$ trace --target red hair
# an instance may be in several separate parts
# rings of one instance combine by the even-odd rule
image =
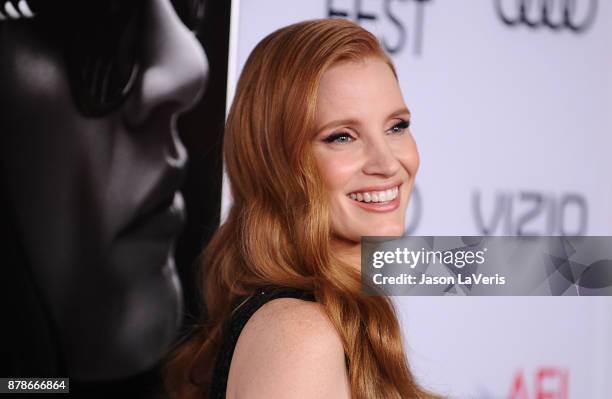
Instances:
[[[317,169],[311,149],[317,93],[321,76],[330,66],[343,62],[357,62],[372,56],[384,60],[395,74],[393,64],[372,34],[352,22],[339,19],[323,19],[294,24],[276,31],[261,41],[249,56],[237,86],[236,95],[228,116],[225,133],[224,156],[234,201],[227,219],[216,233],[203,253],[201,268],[203,299],[208,316],[196,332],[173,353],[166,370],[166,385],[171,396],[189,398],[207,396],[217,352],[223,337],[222,327],[239,299],[266,285],[294,287],[312,292],[342,338],[353,398],[386,398],[431,397],[417,385],[407,365],[399,324],[392,303],[385,296],[367,296],[362,293],[360,276],[357,270],[342,264],[332,255],[330,219],[327,194]]]

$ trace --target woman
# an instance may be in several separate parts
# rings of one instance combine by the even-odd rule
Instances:
[[[410,115],[403,100],[392,63],[371,34],[351,22],[335,19],[303,22],[275,31],[257,45],[244,67],[226,126],[224,154],[234,202],[226,222],[222,225],[203,254],[203,292],[209,318],[192,337],[178,348],[168,365],[166,379],[169,392],[175,397],[282,398],[394,398],[429,397],[416,383],[406,363],[398,321],[388,297],[363,295],[360,284],[360,237],[366,235],[402,235],[405,211],[420,159],[409,130]]]

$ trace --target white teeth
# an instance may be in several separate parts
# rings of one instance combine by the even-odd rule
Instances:
[[[386,190],[380,191],[367,192],[351,193],[348,196],[352,199],[357,201],[369,203],[370,202],[386,202],[394,200],[398,195],[399,191],[398,187],[394,187],[394,188]]]

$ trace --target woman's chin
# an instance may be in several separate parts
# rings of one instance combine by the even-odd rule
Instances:
[[[360,241],[361,237],[370,236],[370,237],[379,236],[389,236],[398,237],[403,235],[404,231],[403,225],[399,225],[397,226],[379,226],[373,229],[371,228],[363,231],[357,238],[358,241]]]
[[[396,223],[382,223],[378,225],[365,225],[354,228],[334,229],[335,233],[333,234],[335,239],[344,243],[344,245],[352,245],[361,243],[362,237],[399,237],[403,235],[404,229],[403,221],[399,221]]]

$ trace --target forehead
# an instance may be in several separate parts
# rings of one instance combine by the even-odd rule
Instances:
[[[389,65],[379,58],[368,58],[358,61],[347,61],[333,66],[325,72],[321,78],[317,101],[317,120],[335,117],[339,114],[349,114],[344,116],[354,116],[365,115],[380,112],[394,111],[399,107],[403,106],[404,102],[399,85]]]

